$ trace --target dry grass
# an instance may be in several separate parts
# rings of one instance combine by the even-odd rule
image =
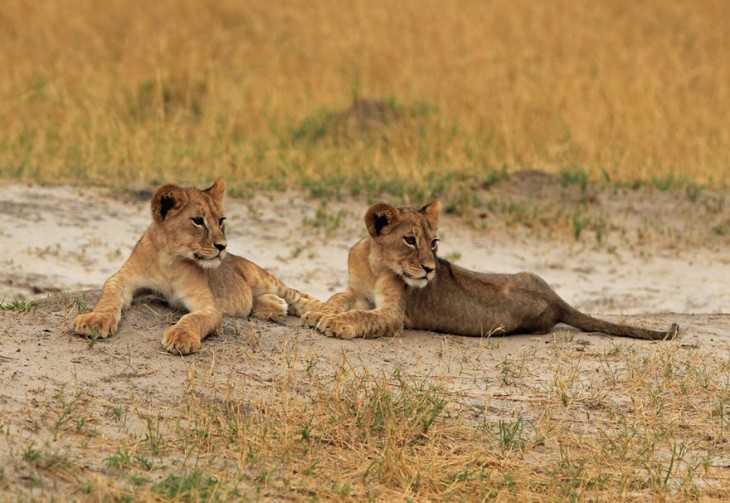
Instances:
[[[550,346],[499,357],[498,341],[487,341],[463,354],[461,344],[446,344],[432,375],[405,375],[396,368],[373,373],[344,354],[330,360],[295,343],[285,345],[276,359],[273,379],[259,380],[239,371],[221,352],[207,361],[191,362],[185,397],[180,401],[130,392],[129,399],[110,403],[96,393],[73,384],[56,389],[40,387],[29,393],[25,423],[7,420],[6,441],[12,457],[2,470],[21,475],[21,484],[13,486],[0,470],[0,487],[21,499],[57,497],[101,501],[349,500],[354,501],[480,501],[726,501],[730,494],[727,445],[730,362],[726,355],[675,342],[647,345],[606,343],[607,339],[589,341],[558,333]]]
[[[391,3],[357,2],[347,6],[326,0],[304,4],[283,0],[262,2],[140,1],[45,0],[37,2],[6,0],[0,7],[0,118],[0,177],[9,179],[103,183],[108,185],[156,183],[165,180],[199,183],[223,174],[237,192],[256,186],[310,188],[314,193],[382,191],[419,198],[448,184],[469,187],[483,183],[493,168],[539,167],[551,171],[582,170],[595,179],[623,182],[727,184],[730,162],[730,87],[730,15],[723,0],[636,2],[627,0],[530,2],[465,0],[458,2],[410,1]],[[360,97],[377,99],[376,107],[350,107]]]

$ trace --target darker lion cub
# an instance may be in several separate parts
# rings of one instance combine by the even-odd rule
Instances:
[[[675,323],[665,332],[612,323],[594,318],[580,312],[568,304],[541,278],[531,273],[507,274],[487,274],[469,271],[436,256],[438,240],[437,236],[440,202],[436,198],[420,209],[406,208],[398,209],[382,203],[371,206],[364,217],[369,236],[351,247],[348,262],[349,283],[347,291],[333,295],[323,307],[306,313],[302,318],[304,323],[326,334],[342,338],[390,336],[405,328],[410,328],[473,336],[500,335],[518,332],[545,333],[561,322],[586,331],[649,340],[671,339],[677,335],[678,327]]]

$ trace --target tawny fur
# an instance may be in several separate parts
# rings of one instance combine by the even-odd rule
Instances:
[[[486,274],[463,269],[437,256],[438,217],[441,205],[437,198],[419,210],[408,208],[398,209],[383,203],[376,204],[368,210],[364,220],[370,236],[351,247],[348,262],[349,283],[347,291],[333,295],[323,308],[306,313],[302,318],[303,323],[331,336],[345,338],[389,336],[409,328],[472,336],[506,335],[512,333],[547,333],[558,323],[564,323],[585,331],[649,340],[672,339],[678,334],[678,325],[672,324],[668,331],[656,331],[608,322],[585,315],[569,305],[541,278],[531,273],[507,274]]]
[[[162,344],[169,352],[186,354],[200,350],[202,339],[219,328],[223,315],[260,318],[281,321],[287,313],[300,315],[312,308],[320,307],[322,303],[303,293],[288,287],[269,273],[252,262],[227,252],[223,203],[225,188],[224,180],[218,179],[209,189],[184,188],[170,184],[160,187],[152,198],[151,205],[153,221],[119,271],[105,282],[100,299],[92,312],[78,315],[74,322],[74,330],[81,335],[105,338],[116,333],[123,310],[127,308],[136,294],[150,291],[159,294],[172,305],[188,311],[177,323],[163,331]]]

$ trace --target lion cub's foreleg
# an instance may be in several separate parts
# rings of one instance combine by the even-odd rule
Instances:
[[[322,310],[308,313],[302,317],[304,323],[327,335],[344,339],[377,337],[394,335],[403,329],[405,313],[402,282],[393,276],[383,276],[376,281],[374,292],[375,309],[356,309],[369,304],[368,300],[363,294],[357,292],[351,285],[345,293],[334,295],[326,304]]]
[[[386,307],[381,309],[365,310],[352,310],[344,313],[325,315],[319,320],[316,329],[326,335],[343,339],[362,338],[368,338],[395,335],[403,329],[403,310]]]
[[[219,328],[222,320],[222,313],[214,307],[189,313],[182,317],[176,324],[165,329],[161,342],[164,348],[169,352],[174,353],[187,354],[199,351],[202,345],[202,341],[205,337]]]
[[[305,326],[312,328],[316,328],[320,321],[324,316],[342,313],[350,310],[355,303],[357,296],[353,290],[349,289],[345,292],[341,292],[333,295],[326,303],[322,304],[315,309],[307,312],[301,316],[302,322]]]
[[[131,302],[136,285],[131,280],[131,274],[123,267],[120,271],[113,275],[105,282],[100,298],[92,312],[77,315],[74,321],[74,331],[79,334],[92,337],[106,338],[116,333],[123,309],[127,308]]]
[[[183,304],[189,312],[180,318],[176,324],[165,329],[161,342],[163,346],[168,352],[175,353],[187,354],[199,351],[202,345],[202,340],[210,334],[219,329],[223,316],[222,311],[217,307],[212,294],[208,292],[198,292],[194,295],[190,295],[182,299]]]

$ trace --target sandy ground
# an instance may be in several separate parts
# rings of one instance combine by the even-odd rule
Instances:
[[[190,369],[215,364],[219,375],[233,372],[246,381],[248,394],[266,394],[284,359],[295,353],[296,361],[334,361],[345,355],[372,371],[400,369],[407,374],[446,377],[450,386],[473,392],[469,395],[497,417],[514,406],[514,399],[490,393],[488,383],[499,375],[500,358],[528,349],[539,352],[557,340],[556,335],[504,337],[486,348],[484,340],[410,331],[391,339],[348,341],[331,340],[298,326],[298,320],[290,317],[284,325],[227,319],[222,333],[206,339],[199,354],[183,357],[166,354],[158,344],[163,328],[180,316],[158,301],[137,301],[123,319],[118,336],[92,344],[69,331],[76,297],[91,308],[106,277],[119,267],[149,222],[148,192],[114,192],[103,189],[9,185],[0,188],[0,211],[4,224],[0,230],[0,299],[33,298],[37,305],[30,313],[0,312],[0,421],[10,442],[0,449],[0,466],[7,466],[3,476],[13,484],[29,485],[29,468],[18,460],[24,443],[34,436],[28,415],[51,400],[48,391],[71,385],[84,388],[91,407],[103,408],[115,403],[136,403],[138,407],[172,408],[187,388]],[[513,272],[527,270],[540,274],[568,301],[593,315],[661,329],[676,321],[681,325],[681,344],[726,352],[730,344],[730,249],[724,225],[730,222],[729,196],[706,192],[689,201],[683,194],[650,190],[585,193],[532,173],[479,193],[486,206],[465,217],[443,217],[440,253],[465,266],[485,271]],[[325,205],[300,193],[262,194],[251,200],[229,199],[227,205],[229,249],[275,272],[282,280],[323,300],[346,285],[346,251],[364,232],[361,220],[368,203],[363,200],[334,200]],[[590,198],[590,207],[577,206],[609,220],[601,241],[587,231],[578,242],[565,226],[511,222],[508,213],[492,210],[487,201],[544,198],[547,190],[555,205],[573,205],[578,198]],[[609,336],[580,336],[598,349],[615,343]],[[104,468],[101,459],[84,459],[84,466],[91,471]],[[623,340],[640,347],[658,344]]]
[[[730,302],[730,254],[727,247],[730,241],[730,208],[725,208],[726,195],[710,194],[709,202],[677,201],[677,194],[643,191],[620,194],[601,194],[595,206],[612,215],[607,238],[599,245],[587,230],[578,242],[569,231],[532,229],[520,224],[511,224],[501,215],[478,211],[474,221],[448,216],[442,217],[440,254],[466,267],[489,272],[534,271],[543,277],[569,302],[594,314],[613,313],[634,314],[655,312],[726,313]],[[0,188],[0,212],[5,224],[0,230],[0,300],[8,302],[17,298],[43,298],[47,293],[100,288],[106,278],[118,269],[148,225],[150,191],[113,193],[105,189],[93,189],[8,186]],[[346,284],[346,259],[349,246],[365,234],[362,219],[368,204],[364,201],[331,201],[328,205],[298,193],[260,195],[249,201],[229,199],[227,225],[230,250],[267,268],[292,285],[324,300]],[[511,186],[498,191],[502,197],[509,197]]]

